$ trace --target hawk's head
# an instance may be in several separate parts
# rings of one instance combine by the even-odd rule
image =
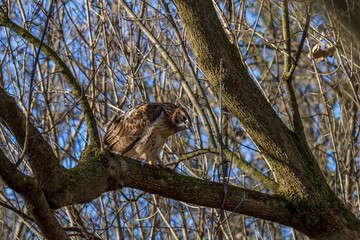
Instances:
[[[191,120],[188,114],[185,109],[178,107],[177,107],[172,116],[171,119],[176,127],[176,131],[181,131],[186,129],[190,127],[191,125]]]

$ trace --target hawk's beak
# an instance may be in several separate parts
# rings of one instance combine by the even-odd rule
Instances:
[[[187,118],[185,121],[178,124],[177,127],[179,130],[180,131],[187,129],[191,127],[191,123]]]
[[[191,121],[190,122],[187,118],[184,123],[186,128],[186,129],[191,127],[192,126]]]
[[[187,129],[189,129],[193,134],[194,132],[194,130],[192,126],[192,122],[191,121],[187,119],[185,122],[186,128]]]

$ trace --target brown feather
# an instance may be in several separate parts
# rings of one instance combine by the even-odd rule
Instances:
[[[146,127],[159,116],[162,110],[160,105],[149,105],[147,102],[142,104],[138,105],[124,113],[124,114],[115,119],[115,120],[110,126],[103,138],[104,143],[107,147],[107,149],[116,152],[120,154],[124,154],[129,151],[129,147],[134,145],[138,141]]]
[[[115,119],[109,126],[103,138],[105,149],[115,152],[119,154],[140,160],[145,158],[149,161],[155,161],[158,157],[160,151],[169,136],[180,130],[177,128],[178,120],[175,121],[175,116],[181,109],[182,115],[183,115],[190,120],[185,110],[171,103],[144,103],[134,107]]]

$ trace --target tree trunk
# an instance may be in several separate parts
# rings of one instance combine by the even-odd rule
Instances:
[[[219,20],[210,0],[198,1],[190,1],[176,0],[177,9],[184,23],[188,40],[196,57],[196,61],[203,73],[219,93],[220,65],[223,61],[222,90],[223,102],[232,114],[241,124],[266,159],[269,166],[275,175],[279,185],[278,193],[291,203],[292,219],[293,226],[298,230],[313,238],[326,239],[339,237],[339,232],[344,235],[360,238],[359,231],[359,222],[353,214],[345,208],[344,204],[339,200],[327,184],[317,163],[307,144],[305,139],[291,131],[286,127],[277,115],[248,74],[237,49],[229,40]]]

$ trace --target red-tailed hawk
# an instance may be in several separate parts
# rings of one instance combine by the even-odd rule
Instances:
[[[146,159],[149,164],[156,164],[156,159],[163,168],[165,166],[159,158],[159,154],[168,137],[179,131],[189,128],[191,123],[188,113],[182,108],[170,103],[142,103],[130,109],[122,115],[117,117],[109,126],[108,129],[103,138],[105,149],[112,151],[121,155],[136,159],[140,161]]]

